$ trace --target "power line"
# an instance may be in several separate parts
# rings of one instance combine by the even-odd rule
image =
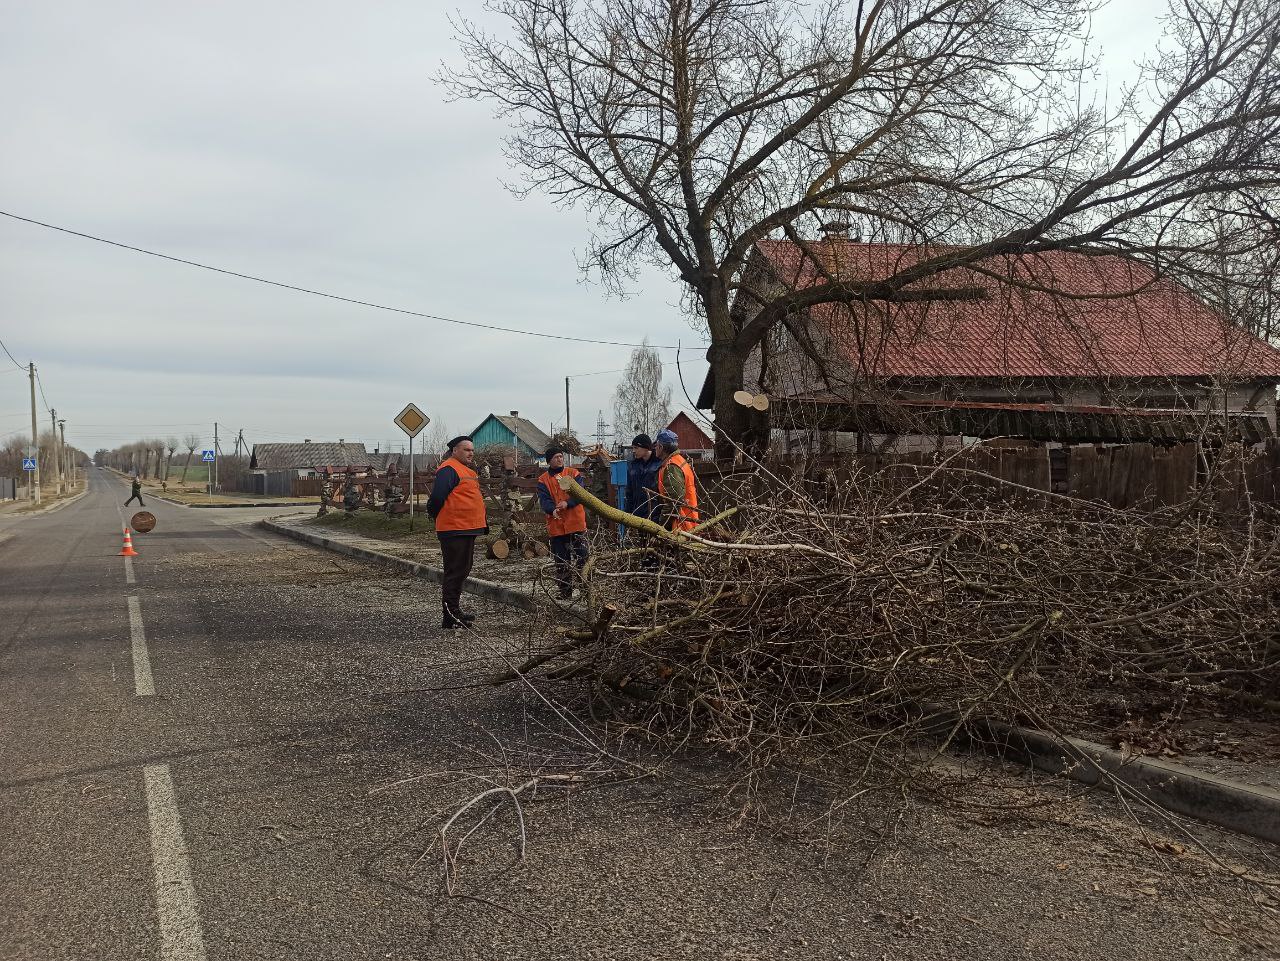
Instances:
[[[625,372],[626,368],[622,369],[616,369],[603,371],[599,371],[575,374],[567,375],[568,379],[574,379],[582,377]]]
[[[0,348],[3,348],[4,352],[19,370],[26,371],[26,367],[18,362],[16,360],[1,340],[0,342]]]
[[[48,402],[38,370],[36,372],[36,379],[40,394],[46,410],[51,409],[51,405]]]
[[[169,261],[221,274],[323,298],[385,311],[479,329],[541,338],[620,347],[635,347],[650,346],[656,349],[693,351],[698,349],[667,345],[653,345],[597,339],[512,328],[463,320],[380,304],[290,284],[190,260],[21,216],[1,209],[0,215],[18,221]]]

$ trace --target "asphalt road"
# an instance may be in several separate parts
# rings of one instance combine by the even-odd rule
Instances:
[[[593,748],[547,705],[521,688],[467,687],[525,644],[523,615],[481,604],[478,635],[439,631],[435,587],[271,537],[251,522],[279,510],[202,511],[149,502],[158,528],[138,537],[131,572],[119,556],[124,484],[97,471],[84,498],[47,516],[0,519],[0,959],[447,958],[1226,958],[1279,956],[1274,850],[1207,829],[1181,830],[1104,798],[1038,785],[1019,814],[983,806],[1029,784],[1021,774],[991,774],[968,789],[968,807],[864,796],[800,836],[760,817],[775,797],[766,787],[748,807],[729,786],[740,774],[708,758],[669,761],[655,777]],[[452,897],[446,888],[438,831],[451,815],[490,786],[523,784],[533,770],[551,777],[524,797],[526,858],[518,860],[520,826],[509,803],[480,827],[458,856]],[[450,836],[463,836],[489,808],[477,804]],[[801,798],[820,811],[826,798]]]

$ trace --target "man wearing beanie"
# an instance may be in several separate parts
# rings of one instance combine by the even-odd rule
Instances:
[[[632,443],[632,457],[628,464],[624,506],[629,513],[647,519],[653,520],[657,511],[657,476],[660,462],[653,452],[653,445],[648,434],[637,434]]]
[[[475,454],[471,437],[461,436],[448,441],[448,455],[438,469],[426,510],[434,520],[442,556],[444,574],[442,582],[443,627],[449,629],[471,625],[475,619],[473,615],[463,613],[459,604],[462,587],[472,568],[476,538],[488,532],[486,512],[478,475],[472,466]]]
[[[691,465],[678,451],[678,436],[669,429],[660,430],[654,440],[655,454],[661,460],[657,482],[658,502],[663,517],[654,519],[673,530],[691,530],[699,524],[698,502],[695,476]]]
[[[580,571],[585,564],[588,556],[586,537],[586,509],[574,498],[561,489],[557,479],[561,474],[576,479],[580,473],[574,468],[564,466],[565,450],[554,444],[545,451],[548,469],[539,477],[537,491],[540,504],[547,517],[549,544],[555,563],[556,576],[561,600],[572,598],[574,570]]]

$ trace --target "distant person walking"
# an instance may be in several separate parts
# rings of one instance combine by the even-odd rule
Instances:
[[[128,506],[136,499],[141,507],[146,507],[141,495],[141,483],[139,477],[132,477],[131,494],[129,499],[125,502],[124,506]]]
[[[555,563],[556,578],[560,599],[571,599],[575,573],[581,571],[588,557],[588,548],[585,533],[587,528],[585,507],[559,487],[558,480],[561,475],[576,479],[581,475],[576,468],[564,466],[565,451],[562,447],[552,446],[545,451],[548,468],[538,479],[537,491],[540,504],[547,517],[549,544]]]
[[[444,572],[442,586],[443,628],[451,629],[475,623],[475,616],[461,612],[460,600],[462,587],[472,568],[476,538],[488,532],[486,511],[477,473],[472,467],[475,454],[474,445],[470,437],[460,436],[448,442],[448,456],[439,466],[427,506],[427,512],[433,518],[441,549]]]
[[[692,466],[679,452],[677,435],[669,429],[663,429],[655,436],[655,453],[661,460],[657,482],[658,501],[662,516],[659,522],[673,530],[691,530],[699,524],[698,500],[695,475]]]

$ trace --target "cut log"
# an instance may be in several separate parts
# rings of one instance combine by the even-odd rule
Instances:
[[[752,407],[755,396],[750,392],[745,390],[739,390],[734,392],[733,397],[735,402],[744,407]]]
[[[762,412],[769,409],[770,403],[768,396],[764,394],[758,394],[753,397],[750,406],[756,410]]]
[[[537,557],[542,558],[548,557],[550,553],[549,546],[539,541],[532,543]]]
[[[538,554],[533,543],[526,543],[522,550],[523,557],[527,560],[532,560],[537,558]]]
[[[506,540],[499,538],[490,543],[487,550],[488,557],[492,559],[502,560],[507,558],[510,553],[510,548]]]

